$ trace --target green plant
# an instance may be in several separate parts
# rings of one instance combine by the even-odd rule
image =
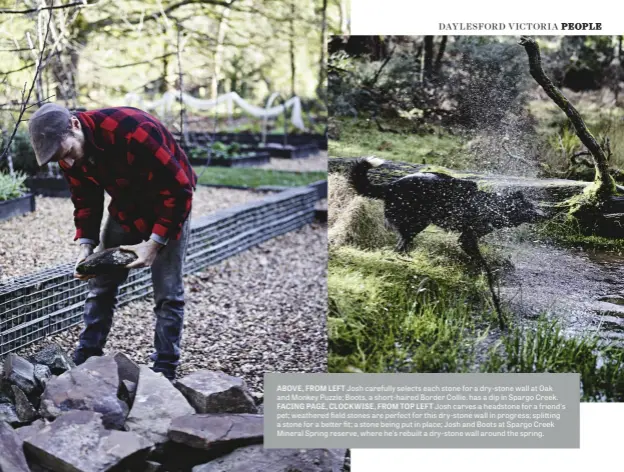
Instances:
[[[31,175],[36,174],[40,169],[35,156],[34,151],[30,143],[29,133],[19,130],[13,138],[10,149],[11,158],[14,170],[22,172]],[[9,168],[7,159],[5,158],[0,163],[0,171],[8,172]],[[0,148],[4,148],[4,141],[0,147]]]
[[[10,174],[0,173],[0,201],[4,201],[16,198],[21,196],[25,193],[27,189],[24,183],[27,177],[27,175],[21,172],[17,172],[12,177]]]
[[[229,185],[253,188],[261,186],[283,186],[290,187],[307,185],[314,182],[327,179],[327,174],[324,172],[293,172],[268,169],[248,168],[214,167],[210,167],[203,172],[196,166],[196,171],[201,175],[199,183],[210,185]]]
[[[578,372],[581,378],[582,398],[586,401],[597,400],[601,401],[608,400],[622,401],[624,397],[624,350],[611,346],[602,346],[597,336],[591,334],[576,338],[570,338],[565,336],[559,323],[542,317],[539,321],[535,329],[522,329],[517,327],[511,332],[502,338],[499,344],[491,349],[487,360],[482,369],[486,372],[536,373],[541,372]]]

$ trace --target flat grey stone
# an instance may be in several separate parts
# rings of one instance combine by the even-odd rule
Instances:
[[[35,409],[23,391],[19,387],[12,385],[15,402],[16,413],[21,423],[29,423],[33,421],[38,417],[37,413]]]
[[[233,452],[210,462],[193,468],[191,472],[264,472],[268,471],[275,472],[341,472],[346,450],[311,449],[264,449],[262,445],[253,445],[237,449]]]
[[[55,471],[90,472],[103,472],[118,466],[123,462],[124,466],[131,470],[137,470],[136,467],[143,462],[152,443],[133,433],[106,429],[102,423],[102,414],[89,411],[70,411],[61,415],[53,422],[46,425],[35,435],[24,441],[25,449],[38,463]]]
[[[13,353],[9,353],[5,359],[4,366],[4,378],[6,379],[12,384],[17,386],[27,394],[33,393],[37,388],[37,383],[34,376],[34,367],[32,363],[21,357]]]
[[[121,381],[127,380],[137,385],[140,371],[140,367],[125,354],[117,351],[113,357],[118,367],[118,374]]]
[[[195,411],[180,392],[161,374],[154,373],[148,366],[141,366],[139,380],[133,405],[125,424],[126,430],[135,432],[140,435],[157,444],[168,442],[167,432],[172,420],[179,417],[195,413]]]
[[[48,381],[52,377],[52,373],[49,367],[45,365],[41,364],[34,364],[34,377],[38,384],[41,391],[43,391]]]
[[[4,421],[14,426],[20,424],[20,421],[17,415],[16,409],[14,405],[10,403],[0,403],[0,422]]]
[[[31,424],[26,426],[19,427],[16,431],[20,438],[24,440],[28,439],[36,434],[45,426],[48,425],[46,421],[42,419],[38,419]]]
[[[169,438],[175,442],[184,444],[194,448],[207,450],[226,445],[236,447],[262,442],[263,438],[263,416],[251,414],[197,414],[177,418],[172,421],[168,434]]]
[[[53,375],[61,375],[66,371],[76,367],[74,362],[65,350],[57,344],[50,344],[30,357],[30,359],[33,363],[47,366]]]
[[[222,372],[199,370],[188,375],[176,382],[176,386],[185,396],[198,413],[256,413],[257,409],[254,400],[243,379],[236,377],[230,376]]]
[[[128,380],[122,380],[120,386],[120,398],[130,406],[134,403],[134,399],[136,394],[137,384]]]
[[[23,450],[23,442],[19,435],[6,423],[0,420],[0,472],[30,472]]]
[[[118,398],[119,382],[116,363],[111,356],[93,356],[81,365],[70,370],[59,376],[48,381],[46,388],[41,398],[40,413],[44,418],[51,419],[58,417],[61,413],[72,410],[84,410],[102,413],[104,426],[108,428],[122,429],[128,410],[128,406]]]

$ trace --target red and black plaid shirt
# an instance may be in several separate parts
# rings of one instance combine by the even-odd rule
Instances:
[[[69,183],[75,209],[74,218],[77,231],[75,239],[86,238],[99,243],[99,233],[103,212],[104,190],[113,198],[107,211],[127,232],[136,231],[146,239],[153,233],[163,238],[179,239],[182,226],[190,213],[193,193],[197,181],[197,177],[184,153],[165,126],[154,117],[143,111],[128,107],[116,107],[76,113],[85,137],[85,163],[68,168],[63,162],[59,163]]]

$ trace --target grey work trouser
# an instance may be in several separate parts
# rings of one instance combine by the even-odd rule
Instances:
[[[166,373],[174,373],[179,362],[184,313],[184,292],[182,272],[187,243],[190,235],[190,215],[183,226],[180,240],[170,240],[166,246],[161,249],[151,267],[154,293],[156,323],[154,341],[155,352],[149,357],[154,361],[154,370]],[[80,334],[79,345],[74,355],[75,364],[83,363],[88,357],[102,354],[112,324],[113,314],[117,301],[119,287],[127,278],[129,270],[121,269],[112,273],[89,279],[89,293],[85,304],[84,321],[84,328]],[[105,224],[99,249],[138,244],[142,241],[141,237],[124,231],[118,223],[109,216]]]

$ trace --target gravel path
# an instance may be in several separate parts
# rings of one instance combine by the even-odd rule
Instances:
[[[75,232],[73,220],[73,204],[69,198],[36,197],[36,211],[23,216],[0,221],[0,280],[4,281],[8,278],[35,272],[63,263],[73,261],[78,253],[78,246],[73,240]],[[192,217],[199,217],[223,208],[262,198],[268,194],[244,190],[220,189],[198,186],[194,196]],[[107,196],[105,207],[109,200]]]
[[[326,302],[327,229],[325,225],[313,224],[273,239],[198,273],[186,277],[187,305],[186,309],[182,361],[178,376],[200,369],[220,370],[245,379],[253,393],[261,396],[264,372],[323,372],[327,369]],[[138,363],[148,363],[148,357],[152,350],[153,327],[152,298],[122,307],[116,315],[106,349],[109,353],[119,350],[127,353]],[[55,341],[69,351],[73,351],[81,328],[77,327],[24,348],[17,354],[28,355]]]
[[[298,159],[283,159],[271,158],[270,163],[259,166],[257,168],[292,171],[327,171],[328,161],[327,151],[321,151],[315,155],[306,158]]]

